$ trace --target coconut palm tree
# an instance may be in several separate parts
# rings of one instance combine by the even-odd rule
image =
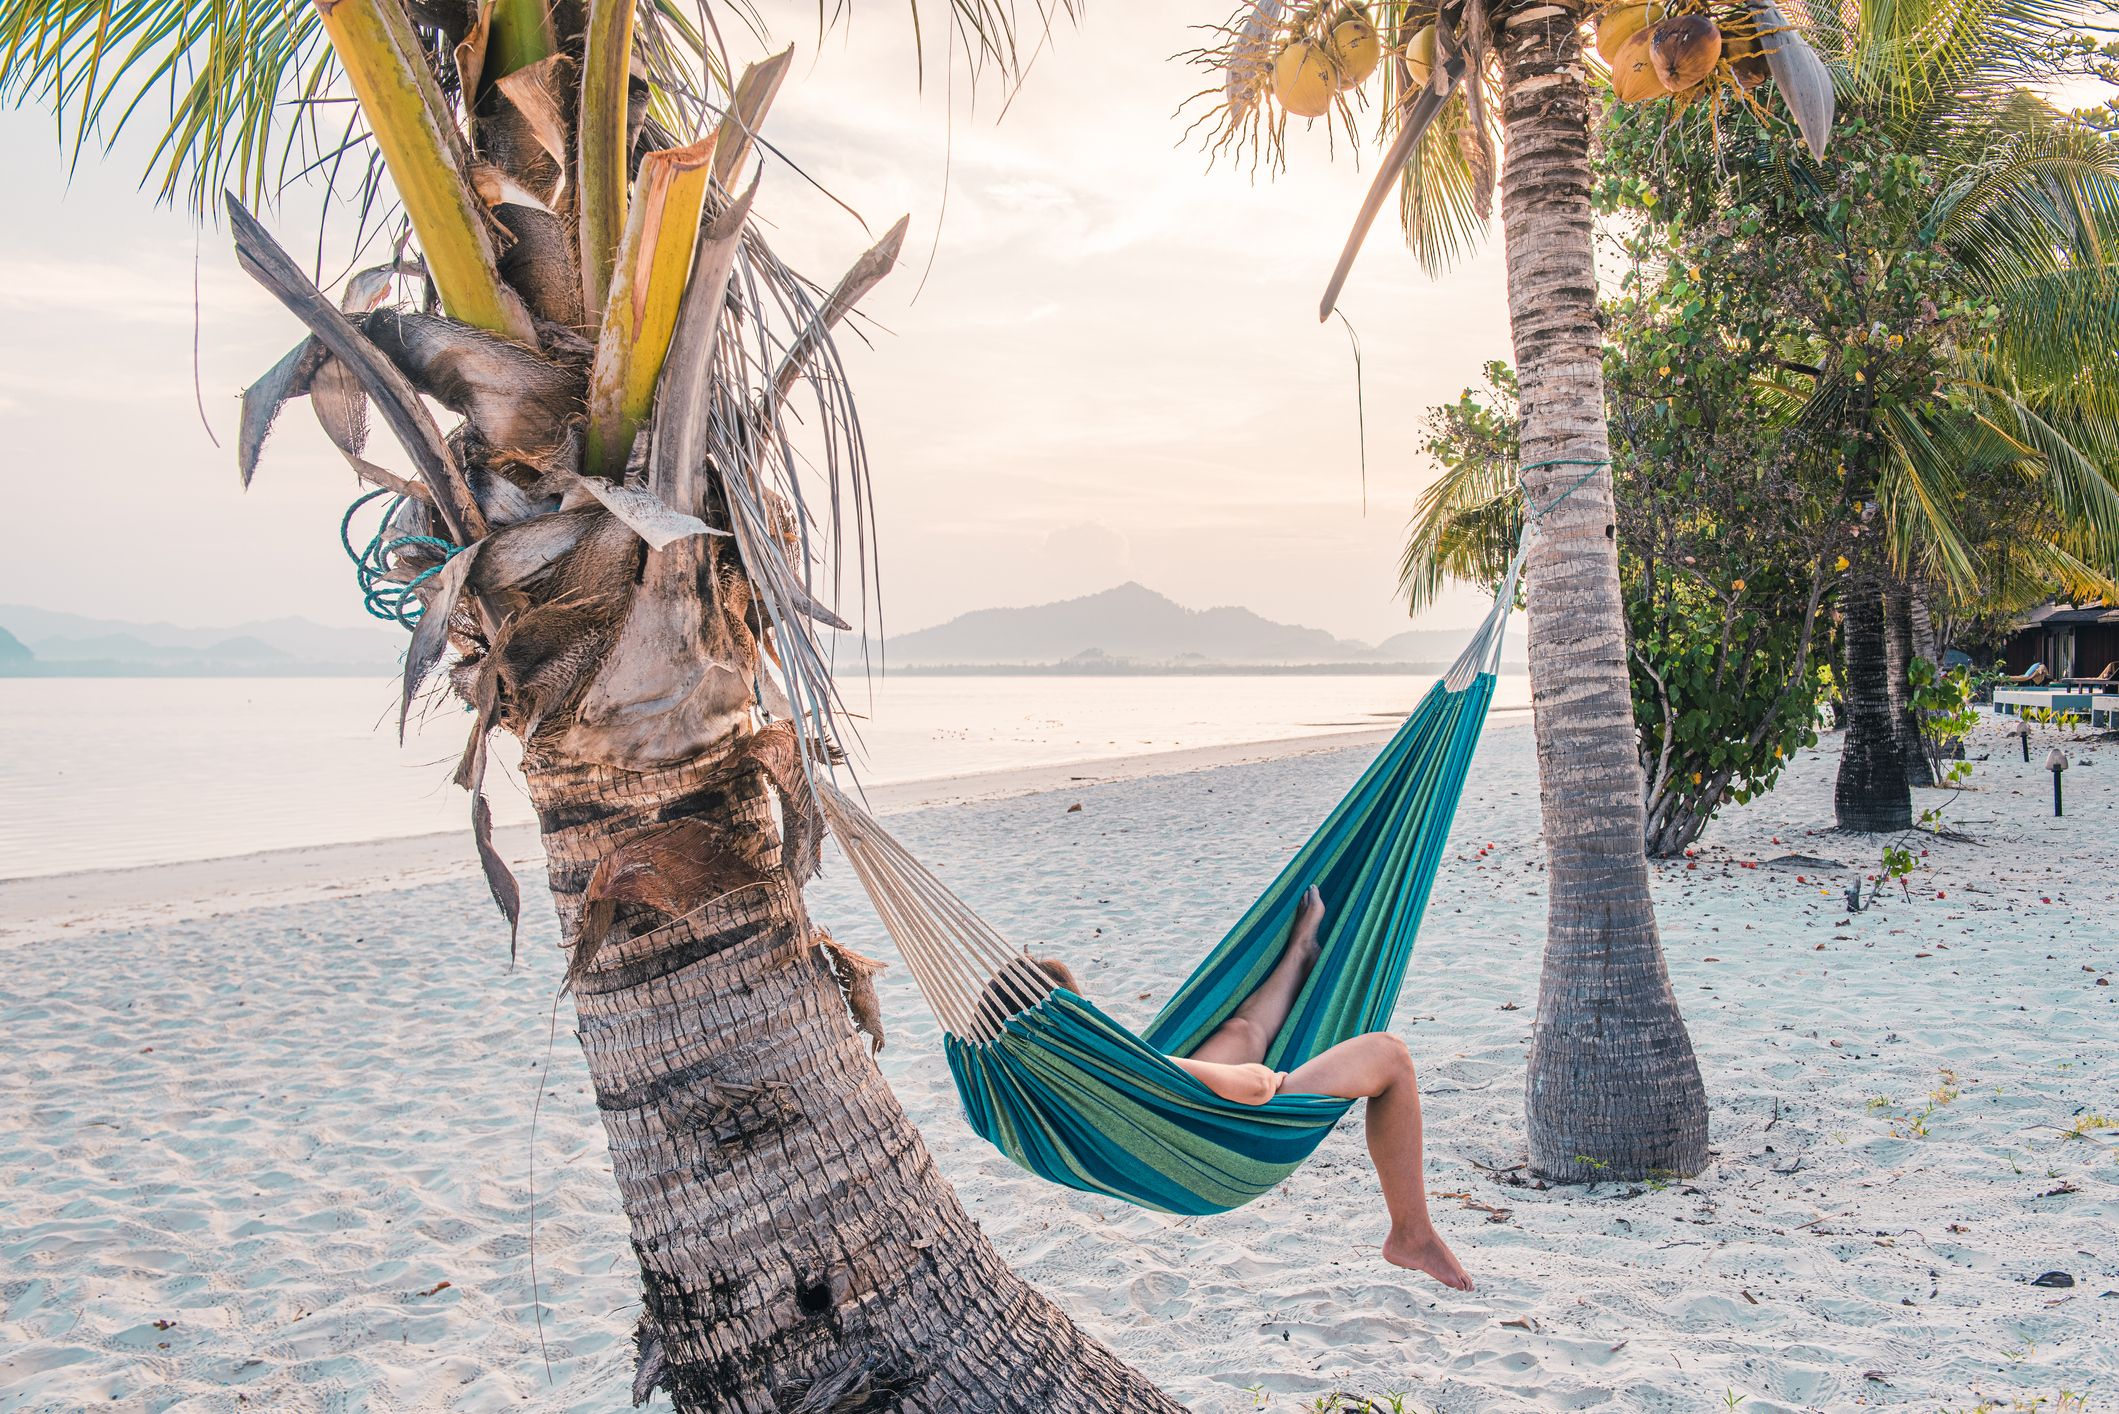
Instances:
[[[476,713],[459,771],[493,894],[512,923],[520,892],[492,845],[482,783],[490,731],[517,734],[543,833],[576,1017],[644,1287],[635,1401],[660,1385],[682,1410],[1176,1409],[1009,1272],[944,1182],[878,1072],[854,1019],[877,1031],[868,962],[834,943],[803,910],[820,834],[805,773],[833,749],[832,688],[811,624],[838,622],[809,587],[836,530],[866,517],[864,465],[830,330],[893,263],[903,222],[826,292],[782,267],[749,219],[755,134],[790,63],[786,52],[734,74],[724,45],[757,18],[744,0],[692,13],[668,0],[127,0],[0,0],[0,95],[51,106],[81,147],[153,118],[159,190],[209,210],[222,189],[239,259],[307,333],[245,396],[240,461],[247,480],[280,406],[305,395],[354,470],[391,505],[362,562],[373,598],[413,626],[402,685],[407,707],[454,650],[445,681]],[[395,230],[394,250],[327,296],[246,207],[314,170],[349,178],[364,233]],[[1012,68],[1018,17],[1006,0],[950,0],[944,18],[984,64]],[[371,407],[403,446],[409,473],[368,459]],[[428,400],[463,419],[444,431]]]
[[[1373,219],[1395,194],[1407,243],[1432,272],[1466,251],[1489,216],[1497,172],[1520,407],[1521,495],[1541,512],[1525,566],[1533,701],[1549,881],[1548,934],[1525,1093],[1531,1168],[1543,1177],[1571,1181],[1697,1172],[1707,1158],[1706,1101],[1697,1063],[1663,963],[1643,847],[1642,783],[1629,690],[1605,415],[1591,200],[1592,87],[1605,74],[1585,57],[1585,26],[1603,7],[1585,0],[1391,0],[1361,9],[1334,0],[1252,0],[1195,57],[1223,76],[1211,95],[1213,147],[1280,163],[1291,117],[1313,112],[1359,141],[1358,106],[1369,69],[1380,69],[1380,168],[1320,308],[1327,318]],[[1815,57],[1767,0],[1718,9],[1770,63],[1813,143],[1830,129],[1829,89],[1820,86]],[[1612,5],[1646,39],[1648,5]],[[1667,9],[1707,12],[1709,5],[1689,0]]]
[[[1924,767],[1904,705],[1913,626],[1907,580],[1934,582],[1961,599],[1983,592],[1979,559],[1965,531],[1974,505],[2009,505],[2056,583],[2105,582],[2119,563],[2119,388],[2112,350],[2119,332],[2110,297],[2119,242],[2119,146],[2057,113],[2035,90],[2063,78],[2064,42],[2081,8],[2045,0],[1910,0],[1819,12],[1818,29],[1844,104],[1878,151],[1917,163],[1932,181],[1916,195],[1918,224],[1873,272],[1873,286],[1888,286],[1898,264],[1923,263],[1936,305],[1983,308],[1983,328],[1953,344],[1929,395],[1895,403],[1857,385],[1834,359],[1814,359],[1805,386],[1788,383],[1795,421],[1851,421],[1860,453],[1849,457],[1848,497],[1857,509],[1874,507],[1881,532],[1861,540],[1841,596],[1848,721],[1834,803],[1840,826],[1858,831],[1898,831],[1912,823],[1908,782],[1923,784]],[[1841,240],[1828,173],[1796,205],[1799,221],[1821,237]],[[1782,180],[1757,145],[1718,152],[1733,183]],[[1693,126],[1692,141],[1715,139]]]

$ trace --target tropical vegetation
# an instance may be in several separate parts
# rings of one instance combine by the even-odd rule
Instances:
[[[2066,7],[1924,0],[1825,16],[1817,31],[1840,93],[1832,153],[1821,160],[1795,147],[1770,112],[1615,106],[1600,137],[1598,200],[1625,266],[1608,311],[1606,366],[1624,485],[1637,488],[1639,565],[1630,577],[1642,753],[1652,776],[1682,718],[1657,709],[1673,674],[1696,680],[1697,661],[1670,632],[1656,573],[1682,565],[1683,602],[1721,606],[1697,625],[1710,642],[1751,642],[1734,590],[1789,626],[1785,681],[1806,684],[1835,638],[1848,729],[1837,792],[1838,822],[1853,829],[1904,830],[1912,818],[1909,784],[1933,780],[1934,756],[1922,747],[1914,664],[1937,661],[1952,631],[2050,594],[2107,594],[2119,557],[2111,350],[2119,332],[2109,294],[2119,148],[2033,91],[2064,72]],[[1495,518],[1488,488],[1446,475],[1416,526],[1408,552],[1408,591],[1429,594],[1457,539]],[[1767,746],[1787,751],[1803,693],[1748,700],[1739,692],[1697,704],[1725,763]],[[1699,825],[1721,798],[1713,763],[1679,774]],[[1655,554],[1655,543],[1711,529],[1717,553]],[[1828,588],[1837,624],[1808,625],[1816,585]],[[1761,598],[1773,585],[1799,590],[1777,609]],[[1650,829],[1651,846],[1666,849],[1685,839]],[[1737,768],[1729,795],[1754,788]]]

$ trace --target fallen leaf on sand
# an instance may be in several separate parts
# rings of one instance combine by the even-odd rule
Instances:
[[[419,1297],[430,1297],[452,1286],[451,1281],[443,1280],[426,1290],[414,1294]]]

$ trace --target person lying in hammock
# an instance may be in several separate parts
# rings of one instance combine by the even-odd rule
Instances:
[[[1300,902],[1284,951],[1270,974],[1208,1038],[1187,1055],[1168,1058],[1222,1098],[1241,1104],[1264,1104],[1278,1094],[1312,1094],[1366,1100],[1366,1140],[1392,1223],[1381,1254],[1394,1265],[1424,1272],[1449,1287],[1469,1292],[1472,1282],[1432,1224],[1424,1185],[1421,1111],[1413,1062],[1404,1041],[1389,1032],[1369,1032],[1335,1045],[1289,1072],[1277,1072],[1262,1064],[1319,955],[1318,935],[1326,910],[1320,892],[1313,886]],[[1021,980],[995,978],[978,1001],[979,1022],[992,1029],[1036,998],[1024,998]],[[1069,967],[1057,958],[1030,959],[1053,983],[1086,998],[1083,986]]]

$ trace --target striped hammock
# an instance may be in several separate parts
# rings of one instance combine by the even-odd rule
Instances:
[[[1327,904],[1319,958],[1265,1060],[1274,1070],[1291,1070],[1335,1044],[1388,1025],[1492,696],[1501,643],[1523,558],[1519,549],[1489,616],[1450,672],[1434,685],[1348,794],[1139,1036],[1052,979],[1022,950],[1009,945],[845,794],[820,779],[824,813],[944,1032],[947,1057],[972,1128],[1023,1167],[1054,1182],[1172,1214],[1229,1211],[1269,1191],[1308,1157],[1353,1102],[1330,1096],[1282,1094],[1259,1106],[1229,1102],[1172,1062],[1204,1042],[1271,971],[1283,950],[1301,895],[1315,883]]]

